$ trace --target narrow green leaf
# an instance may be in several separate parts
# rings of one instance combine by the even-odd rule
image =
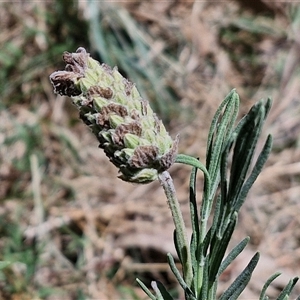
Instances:
[[[157,300],[157,299],[150,291],[145,285],[142,281],[137,278],[136,279],[137,282],[143,290],[151,300]]]
[[[263,150],[252,171],[246,183],[244,183],[254,154],[257,142],[261,132],[264,121],[271,106],[271,101],[269,98],[265,104],[263,101],[258,102],[251,108],[249,112],[239,123],[234,132],[237,136],[233,153],[232,163],[230,177],[230,181],[227,199],[230,199],[232,203],[230,205],[237,211],[239,210],[245,199],[249,190],[259,174],[270,152],[272,141],[271,136],[269,136]]]
[[[158,287],[157,283],[156,281],[152,281],[151,283],[151,287],[152,287],[156,294],[156,299],[159,300],[164,300],[163,296],[159,288]]]
[[[190,178],[190,213],[192,228],[192,233],[190,245],[191,257],[193,273],[193,284],[191,288],[196,286],[198,284],[196,283],[198,276],[198,266],[199,252],[197,248],[197,246],[199,242],[199,221],[197,205],[196,198],[196,182],[197,168],[193,168]]]
[[[210,257],[206,256],[204,261],[203,276],[202,284],[201,289],[201,296],[197,298],[200,299],[207,299],[207,298],[209,291],[209,267],[210,265],[209,258]]]
[[[169,293],[161,282],[157,281],[156,280],[157,286],[161,294],[163,300],[174,300],[172,296]]]
[[[172,271],[176,278],[178,282],[182,287],[184,290],[187,286],[180,272],[177,268],[173,257],[170,253],[167,253],[167,256],[168,262]]]
[[[235,213],[232,217],[232,218],[225,231],[224,230],[224,235],[219,237],[217,235],[215,244],[211,251],[209,262],[210,266],[209,275],[209,280],[210,284],[214,282],[219,271],[220,266],[231,238],[233,232],[236,224],[237,218],[237,213]]]
[[[278,297],[277,300],[288,300],[289,296],[297,282],[299,278],[298,277],[294,277],[296,278],[291,279],[284,289],[282,291]]]
[[[260,135],[260,129],[262,121],[263,111],[259,110],[257,112],[258,115],[249,114],[249,122],[246,122],[238,134],[235,145],[233,154],[231,172],[230,177],[230,181],[228,193],[228,200],[229,198],[234,206],[236,199],[240,192],[245,180],[251,162],[253,157],[259,135]],[[259,124],[259,128],[256,127],[256,120]]]
[[[208,171],[211,177],[213,185],[214,185],[212,191],[214,191],[218,185],[219,167],[221,159],[221,154],[226,144],[228,137],[230,137],[233,129],[233,124],[236,118],[238,109],[239,102],[239,98],[237,92],[233,91],[230,98],[226,104],[224,111],[220,120],[217,124],[214,125],[215,129],[215,139],[211,147],[207,151],[207,163],[206,161]],[[210,131],[209,136],[212,135]]]
[[[224,270],[228,267],[235,258],[244,250],[248,243],[250,239],[251,238],[247,237],[241,241],[238,245],[233,248],[224,260],[221,265],[219,269],[217,277],[218,276],[220,276]]]
[[[210,228],[207,233],[202,244],[201,252],[199,251],[200,254],[199,255],[203,254],[203,256],[206,256],[208,251],[209,247],[211,247],[211,241],[213,240],[212,233],[212,228]]]
[[[190,212],[192,228],[192,232],[193,232],[191,240],[191,248],[190,246],[193,266],[197,266],[197,252],[196,254],[199,237],[199,221],[197,205],[196,198],[196,182],[197,168],[193,168],[190,178]]]
[[[230,151],[237,137],[237,133],[233,133],[228,141],[226,146],[223,151],[221,158],[220,171],[220,178],[221,196],[221,200],[223,204],[222,203],[223,207],[228,201],[227,202],[228,186],[227,174],[228,168],[228,159]]]
[[[244,202],[250,189],[260,173],[261,173],[263,167],[268,158],[271,151],[272,145],[272,137],[273,136],[269,135],[261,152],[250,175],[243,186],[241,192],[235,205],[235,210],[238,211]]]
[[[209,291],[209,293],[207,299],[211,299],[212,300],[217,299],[216,295],[217,295],[218,282],[216,281],[211,287]]]
[[[259,102],[254,105],[238,124],[234,131],[237,136],[234,149],[232,164],[231,170],[236,171],[232,173],[232,178],[234,176],[239,179],[239,174],[243,168],[244,164],[241,165],[242,159],[245,155],[245,150],[249,150],[249,145],[254,144],[254,139],[257,135],[258,124],[265,114],[262,110],[262,103]]]
[[[272,101],[270,97],[269,97],[266,102],[265,105],[265,120],[267,116],[268,115],[272,105]]]
[[[184,262],[183,258],[184,259],[182,256],[182,253],[179,245],[180,245],[179,241],[178,240],[176,229],[175,229],[173,233],[173,238],[176,251],[176,252],[181,263],[182,265]]]
[[[182,163],[197,168],[202,171],[205,179],[204,184],[204,197],[208,198],[210,194],[211,186],[211,182],[212,182],[209,174],[205,166],[197,159],[188,155],[181,154],[177,154],[175,162],[178,163]]]
[[[177,163],[181,163],[195,167],[199,169],[204,173],[205,177],[209,177],[209,176],[208,172],[206,168],[201,161],[195,158],[188,155],[182,154],[177,154],[175,162]]]
[[[264,300],[268,298],[266,295],[266,292],[271,283],[279,276],[282,274],[279,272],[276,273],[269,277],[269,278],[264,285],[261,292],[259,300]]]
[[[213,220],[212,225],[207,235],[205,236],[207,237],[209,233],[209,239],[204,241],[205,243],[209,243],[211,248],[214,248],[215,236],[217,235],[216,233],[219,226],[222,221],[220,217],[221,215],[221,197],[219,196],[216,200],[216,201]],[[208,245],[205,244],[205,248],[208,248]],[[206,254],[206,251],[205,252]]]
[[[227,104],[231,100],[233,96],[236,92],[234,88],[225,98],[222,102],[220,106],[218,108],[212,120],[211,125],[209,131],[207,142],[207,162],[211,160],[210,156],[212,152],[212,150],[211,148],[213,144],[213,137],[217,128],[218,124],[218,121],[221,115],[224,108]],[[208,167],[208,162],[207,165]]]
[[[178,282],[180,284],[182,288],[189,297],[193,297],[196,299],[193,292],[192,292],[190,288],[186,283],[181,275],[180,271],[177,268],[174,259],[170,253],[168,253],[167,256],[168,262],[172,271]]]
[[[259,253],[256,253],[251,260],[244,270],[242,272],[222,295],[219,300],[236,300],[245,288],[250,280],[253,272],[258,262],[259,258]]]

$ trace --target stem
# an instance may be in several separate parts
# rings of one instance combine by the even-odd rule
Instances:
[[[204,248],[203,250],[204,245],[204,241],[207,229],[207,223],[211,207],[211,189],[212,185],[211,178],[205,166],[197,159],[193,157],[186,155],[182,154],[178,154],[176,158],[176,163],[181,163],[195,167],[199,169],[203,172],[205,180],[204,185],[204,191],[203,198],[200,215],[199,237],[198,241],[197,251],[199,256],[196,258],[198,262],[197,270],[196,275],[197,276],[196,281],[196,292],[199,296],[203,283],[204,269],[205,260],[204,255]]]
[[[186,282],[189,287],[192,282],[193,275],[192,266],[192,262],[189,243],[187,238],[186,229],[183,218],[179,203],[177,198],[175,189],[172,178],[168,172],[165,171],[159,175],[159,180],[165,192],[170,209],[172,214],[173,220],[175,227],[178,247],[180,252],[179,255],[182,261],[183,271],[183,275]]]

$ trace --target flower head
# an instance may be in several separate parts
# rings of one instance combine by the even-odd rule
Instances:
[[[177,153],[178,137],[174,141],[168,134],[162,122],[153,112],[148,102],[141,97],[135,85],[121,75],[116,68],[111,68],[105,64],[100,64],[89,55],[84,48],[80,47],[75,53],[64,52],[63,59],[66,63],[65,70],[52,73],[50,79],[56,93],[72,97],[74,103],[79,110],[81,119],[89,126],[100,143],[99,147],[103,149],[109,159],[119,170],[122,175],[118,176],[125,181],[140,183],[146,183],[156,180],[159,174],[166,170],[174,163]]]

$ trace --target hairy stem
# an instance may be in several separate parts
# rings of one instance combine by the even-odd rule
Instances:
[[[191,284],[193,276],[191,255],[190,248],[186,232],[186,229],[183,218],[179,203],[177,198],[175,189],[172,178],[168,172],[164,170],[159,176],[159,180],[165,192],[167,199],[172,215],[175,227],[176,233],[176,237],[180,253],[178,253],[182,261],[183,271],[183,275],[186,282],[188,286]]]

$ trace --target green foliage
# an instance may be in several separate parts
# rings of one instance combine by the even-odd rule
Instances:
[[[52,46],[64,45],[68,49],[71,47],[77,47],[78,45],[85,46],[89,45],[89,40],[88,36],[89,30],[87,22],[84,20],[80,14],[79,6],[79,2],[75,0],[63,1],[55,0],[54,5],[51,6],[51,10],[48,10],[45,17],[49,26],[49,36],[47,36],[50,40],[54,42]]]
[[[11,262],[9,261],[0,261],[0,272],[2,270],[11,264]]]
[[[166,193],[172,213],[175,226],[174,243],[183,271],[182,276],[177,268],[171,255],[168,256],[169,265],[179,284],[184,291],[186,300],[213,300],[217,299],[219,277],[244,249],[250,238],[244,239],[225,256],[231,237],[236,225],[238,213],[246,198],[249,191],[262,169],[271,150],[272,138],[268,136],[259,156],[253,164],[253,159],[256,147],[263,125],[271,106],[271,100],[257,102],[244,117],[235,126],[239,105],[239,98],[234,89],[224,100],[217,111],[212,121],[208,137],[206,161],[206,168],[200,161],[185,155],[178,155],[176,161],[193,166],[190,182],[190,199],[191,219],[193,232],[190,245],[186,244],[185,228],[180,215],[180,208],[175,204],[177,200],[174,187],[170,183],[172,178],[160,176],[161,181]],[[242,272],[220,296],[219,300],[233,300],[238,298],[246,287],[259,260],[259,253],[256,253]],[[154,294],[144,285],[139,280],[138,282],[149,297],[154,300],[163,299],[173,299],[160,283],[156,284],[152,283]],[[205,179],[203,197],[200,211],[197,206],[196,195],[196,179],[197,169],[202,170]],[[277,300],[287,299],[299,278],[293,278],[278,296]],[[261,299],[268,299],[265,294],[268,287],[278,274],[269,279],[262,290]],[[214,217],[211,225],[208,229],[210,215]],[[192,267],[192,279],[189,271]]]
[[[3,239],[5,236],[5,245],[2,250],[1,260],[3,260],[1,264],[2,266],[0,272],[0,278],[1,285],[6,285],[3,288],[5,292],[14,293],[24,291],[26,291],[32,279],[39,257],[37,248],[32,246],[32,244],[28,243],[24,243],[22,232],[19,226],[15,224],[10,224],[3,228],[2,229],[2,233]],[[18,270],[17,272],[12,269]]]
[[[3,146],[7,146],[8,148],[18,142],[24,144],[25,148],[23,155],[19,158],[14,158],[13,161],[15,168],[23,172],[30,171],[30,163],[29,159],[31,154],[35,153],[41,158],[43,158],[42,147],[42,135],[40,127],[36,124],[32,125],[15,123],[14,129],[14,133],[6,138],[3,143]]]

